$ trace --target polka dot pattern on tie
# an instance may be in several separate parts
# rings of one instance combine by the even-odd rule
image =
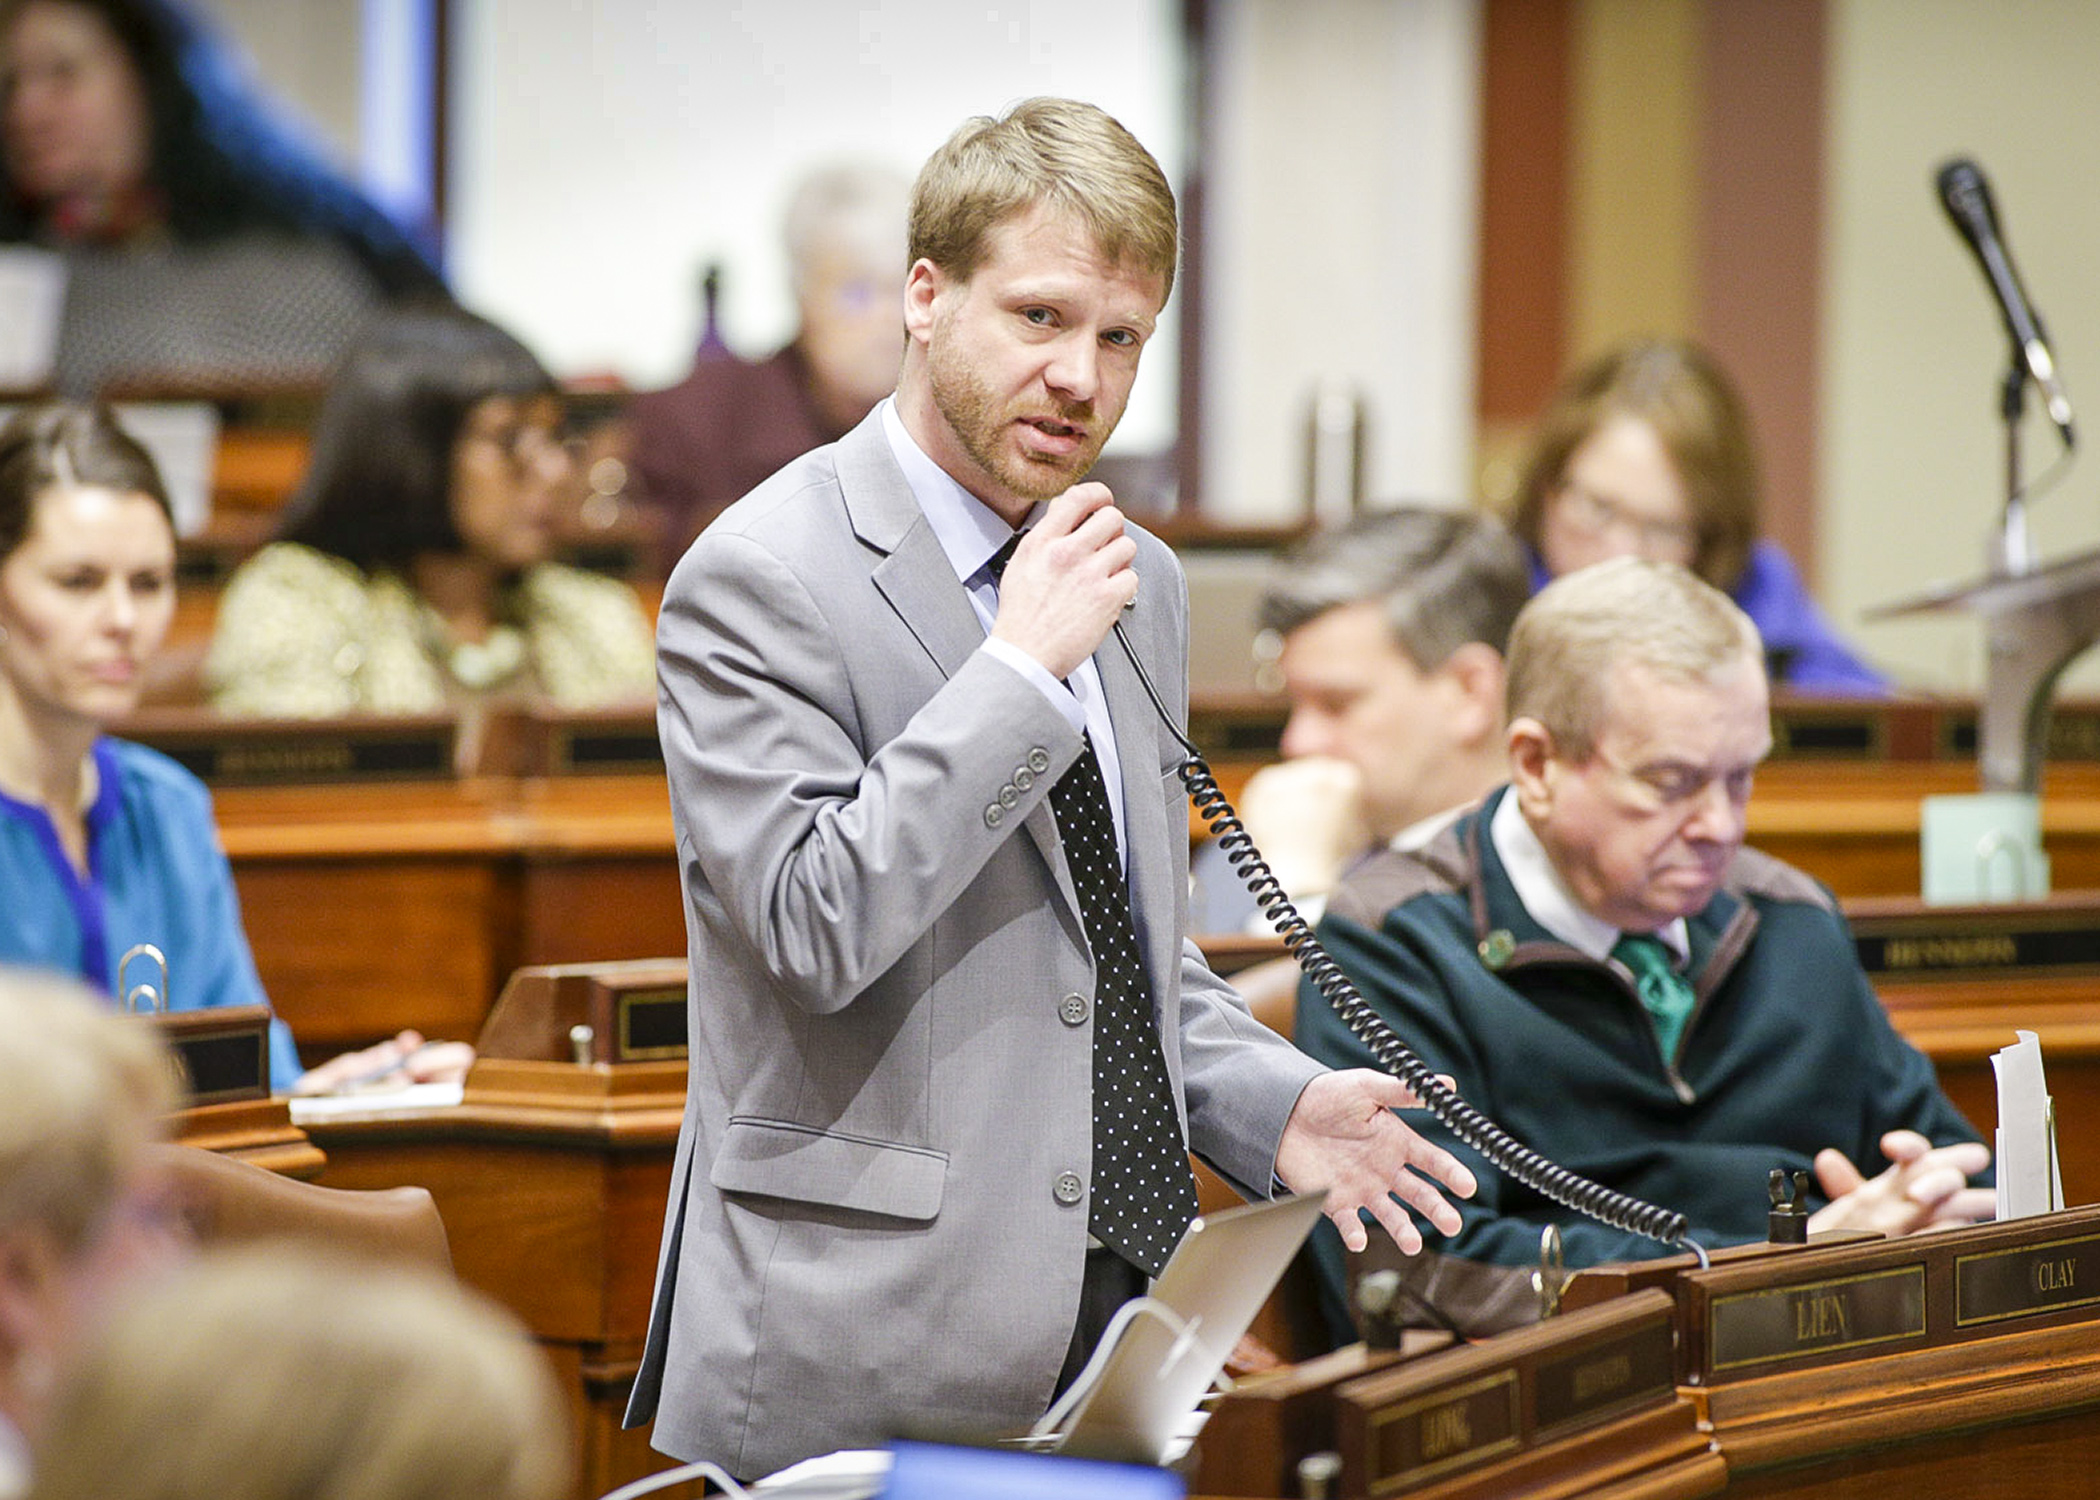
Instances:
[[[1095,1237],[1151,1276],[1157,1276],[1197,1211],[1195,1184],[1180,1133],[1117,851],[1105,784],[1089,738],[1076,762],[1051,791],[1051,801],[1079,897],[1083,923],[1096,966],[1093,1045],[1093,1160],[1088,1227]]]

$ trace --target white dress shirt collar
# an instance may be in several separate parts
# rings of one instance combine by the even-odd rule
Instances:
[[[1490,820],[1489,835],[1517,896],[1531,917],[1548,933],[1592,959],[1604,961],[1622,934],[1620,929],[1583,909],[1569,890],[1519,806],[1514,786],[1505,791]],[[1678,917],[1655,933],[1681,965],[1689,956],[1688,932],[1684,919]]]
[[[968,583],[1015,531],[997,513],[966,489],[921,449],[896,413],[894,396],[880,403],[881,420],[894,457],[959,580]],[[1039,504],[1022,523],[1030,525],[1041,508]]]

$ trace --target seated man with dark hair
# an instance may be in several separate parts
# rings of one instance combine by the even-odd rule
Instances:
[[[1604,1185],[1685,1213],[1703,1245],[1764,1238],[1773,1168],[1813,1174],[1811,1230],[1862,1229],[1894,1234],[1991,1217],[1993,1193],[1968,1184],[1989,1166],[1988,1150],[1940,1089],[1930,1062],[1896,1033],[1860,967],[1831,894],[1804,874],[1742,846],[1753,772],[1771,748],[1766,675],[1756,627],[1721,593],[1678,566],[1623,558],[1570,574],[1545,588],[1518,617],[1508,653],[1511,784],[1414,853],[1383,853],[1351,873],[1330,901],[1320,937],[1378,1011],[1459,1093],[1527,1144]],[[1465,1147],[1445,1141],[1481,1178],[1458,1233],[1402,1271],[1412,1292],[1471,1335],[1536,1317],[1529,1281],[1546,1224],[1559,1226],[1568,1267],[1664,1255],[1668,1247],[1578,1218],[1481,1165]],[[1369,1055],[1309,987],[1301,991],[1296,1042],[1330,1065],[1359,1064]],[[1339,1242],[1322,1239],[1330,1290],[1344,1281]],[[1871,1180],[1855,1163],[1889,1161]]]
[[[1447,817],[1501,784],[1507,774],[1502,730],[1503,648],[1531,588],[1522,548],[1499,523],[1476,515],[1424,506],[1403,506],[1359,516],[1307,539],[1280,557],[1265,585],[1258,620],[1282,641],[1277,664],[1291,709],[1280,744],[1285,760],[1255,774],[1239,808],[1246,826],[1286,890],[1310,918],[1344,869],[1377,847],[1423,843]],[[1216,933],[1264,923],[1217,845],[1197,851],[1195,930]]]

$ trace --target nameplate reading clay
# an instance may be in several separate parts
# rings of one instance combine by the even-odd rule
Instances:
[[[2100,1233],[2007,1250],[1960,1256],[1956,1262],[1956,1327],[1965,1327],[2100,1303]]]
[[[1926,1276],[1923,1264],[1909,1264],[1889,1270],[1716,1297],[1708,1309],[1710,1368],[1716,1373],[1743,1370],[1803,1356],[1846,1353],[1926,1336]]]
[[[1519,1446],[1519,1382],[1516,1370],[1505,1368],[1462,1387],[1442,1389],[1429,1396],[1378,1412],[1368,1423],[1367,1435],[1373,1496],[1381,1496],[1404,1491],[1448,1471],[1478,1463]]]

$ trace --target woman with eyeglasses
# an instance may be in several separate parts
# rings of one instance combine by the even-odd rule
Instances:
[[[553,379],[521,343],[483,318],[448,309],[394,312],[376,319],[346,356],[320,409],[309,471],[275,541],[239,567],[225,590],[205,671],[215,707],[231,715],[287,717],[435,713],[496,699],[537,701],[575,709],[649,702],[655,693],[652,630],[631,588],[615,580],[551,562],[557,505],[571,462],[560,434],[563,408]]]
[[[1732,597],[1761,630],[1773,686],[1797,692],[1880,695],[1889,683],[1836,636],[1782,549],[1759,536],[1759,480],[1746,412],[1731,384],[1705,351],[1687,342],[1656,340],[1624,344],[1579,368],[1565,380],[1542,418],[1516,492],[1510,525],[1531,550],[1535,586],[1598,561],[1626,554],[1685,566]]]

